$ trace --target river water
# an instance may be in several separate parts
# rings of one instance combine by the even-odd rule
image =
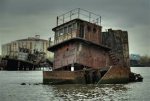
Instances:
[[[42,82],[42,71],[0,71],[0,101],[150,101],[150,95],[149,97],[150,91],[150,67],[132,67],[131,69],[133,72],[140,73],[144,78],[143,82],[132,83],[124,84],[115,84],[107,85],[109,84],[101,85],[43,85]],[[25,83],[25,85],[21,85],[21,83]]]

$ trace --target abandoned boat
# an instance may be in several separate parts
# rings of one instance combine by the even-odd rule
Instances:
[[[93,84],[114,83],[128,83],[130,80],[129,76],[131,72],[130,70],[129,55],[128,39],[128,35],[127,31],[117,30],[108,29],[106,32],[102,32],[101,20],[100,16],[91,12],[78,8],[78,9],[71,10],[71,11],[62,15],[57,17],[57,25],[56,27],[52,29],[55,33],[54,42],[48,49],[50,51],[54,53],[53,69],[52,70],[54,71],[43,71],[43,83],[50,84],[88,84],[95,83]],[[82,13],[86,14],[87,19],[83,19],[86,17],[82,17]],[[70,16],[69,20],[66,18],[69,14]]]

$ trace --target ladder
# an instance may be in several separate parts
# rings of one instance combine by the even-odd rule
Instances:
[[[109,55],[113,63],[113,65],[117,65],[119,61],[118,60],[118,59],[115,54],[111,51],[109,51]]]

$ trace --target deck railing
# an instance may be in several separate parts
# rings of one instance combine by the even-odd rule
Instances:
[[[98,25],[101,25],[101,16],[94,13],[80,8],[75,8],[77,9],[74,9],[59,16],[57,16],[57,20],[56,25],[58,26],[71,20],[76,19],[81,19],[89,22],[94,23]]]

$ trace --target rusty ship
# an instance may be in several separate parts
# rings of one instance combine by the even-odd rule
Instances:
[[[128,36],[128,32],[126,31],[109,29],[105,32],[102,32],[101,20],[101,16],[98,15],[83,9],[78,8],[70,11],[57,17],[57,21],[56,27],[52,29],[54,32],[54,41],[48,49],[48,51],[50,51],[54,53],[54,58],[52,71],[43,71],[43,83],[50,84],[103,84],[108,83],[106,84],[117,83],[127,83],[131,81],[135,81],[135,80],[130,69],[129,56]],[[142,76],[141,79],[142,81]]]

